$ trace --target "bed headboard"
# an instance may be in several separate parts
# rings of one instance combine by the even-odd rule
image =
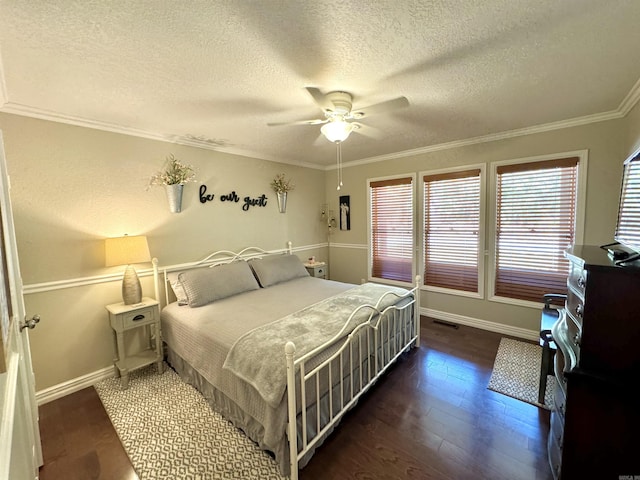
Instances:
[[[286,249],[270,250],[265,250],[259,247],[250,246],[243,249],[238,252],[234,252],[229,250],[222,250],[216,251],[197,261],[165,267],[158,267],[158,261],[154,258],[154,282],[156,298],[159,302],[161,298],[159,284],[160,286],[159,272],[162,271],[164,287],[164,303],[161,302],[161,307],[168,305],[170,302],[170,294],[171,288],[168,282],[168,273],[176,271],[182,271],[231,263],[240,260],[249,260],[255,258],[261,258],[270,255],[292,254],[292,242],[288,241]]]

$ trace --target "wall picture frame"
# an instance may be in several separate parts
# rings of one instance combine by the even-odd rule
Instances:
[[[339,203],[340,207],[339,212],[340,224],[340,230],[350,230],[350,218],[351,214],[350,203],[350,196],[345,195],[339,197]]]

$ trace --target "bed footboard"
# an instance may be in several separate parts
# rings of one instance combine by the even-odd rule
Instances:
[[[292,342],[286,343],[285,352],[287,369],[288,437],[290,457],[290,480],[298,480],[299,462],[317,447],[338,423],[344,415],[395,361],[404,352],[420,344],[420,277],[416,276],[414,288],[401,297],[394,293],[386,294],[398,296],[399,302],[382,310],[378,309],[379,302],[375,305],[362,305],[356,310],[371,309],[370,320],[359,325],[342,341],[341,346],[319,364],[308,367],[309,361],[320,351],[336,342],[332,341],[299,358],[295,358],[296,348]]]

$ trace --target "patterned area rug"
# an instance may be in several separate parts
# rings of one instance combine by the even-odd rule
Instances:
[[[552,403],[552,394],[556,380],[554,376],[547,376],[547,381],[544,406],[538,403],[539,379],[542,357],[542,349],[539,345],[506,338],[502,338],[499,346],[490,380],[487,388],[497,392],[550,410]]]
[[[175,372],[165,365],[165,373],[157,375],[155,365],[131,373],[128,390],[121,390],[118,377],[100,381],[95,387],[129,457],[141,480],[162,480],[254,479],[283,480],[275,461],[229,422],[211,409],[202,395],[189,385],[183,382]]]

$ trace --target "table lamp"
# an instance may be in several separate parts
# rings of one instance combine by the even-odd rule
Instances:
[[[142,298],[142,292],[140,282],[136,272],[132,264],[139,263],[150,262],[151,259],[146,236],[130,236],[126,235],[122,237],[105,239],[105,266],[127,265],[123,279],[122,288],[122,292],[124,304],[128,305],[140,303]]]

